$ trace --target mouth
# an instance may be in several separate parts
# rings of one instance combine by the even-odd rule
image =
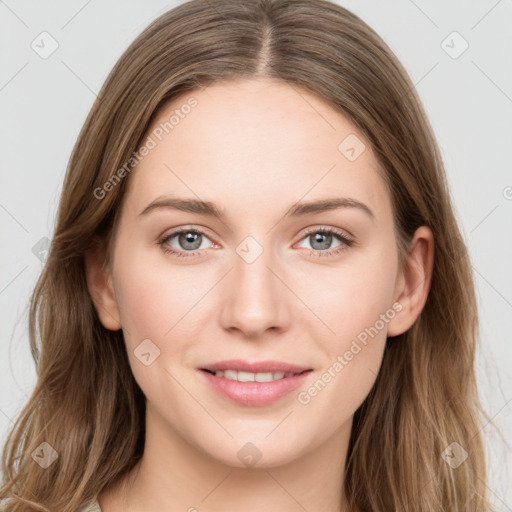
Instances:
[[[258,372],[256,373],[231,369],[214,371],[207,369],[201,369],[201,370],[217,377],[222,377],[226,379],[241,382],[271,382],[288,378],[308,372],[313,371],[309,369],[298,372],[285,372],[281,371],[273,372]]]
[[[313,369],[276,361],[267,361],[254,363],[238,360],[232,360],[213,364],[206,367],[198,368],[199,372],[208,385],[222,397],[240,405],[251,406],[264,406],[274,402],[289,394],[298,387],[303,384],[308,375],[312,373]]]

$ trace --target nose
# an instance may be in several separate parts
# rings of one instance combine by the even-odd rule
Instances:
[[[267,331],[282,332],[289,328],[290,317],[289,302],[291,294],[284,281],[275,258],[272,257],[270,250],[264,250],[253,260],[254,254],[250,258],[242,249],[234,255],[234,267],[225,280],[223,291],[224,296],[222,301],[220,319],[223,328],[229,331],[240,331],[246,338],[257,339],[265,336]],[[254,253],[256,248],[252,246],[250,250]]]

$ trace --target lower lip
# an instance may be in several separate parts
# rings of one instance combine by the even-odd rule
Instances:
[[[269,382],[241,382],[217,376],[203,370],[198,370],[204,377],[212,388],[221,395],[241,405],[254,406],[265,406],[287,395],[300,386],[305,380],[311,372],[311,370],[303,373]]]

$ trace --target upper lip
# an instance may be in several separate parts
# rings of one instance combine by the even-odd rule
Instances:
[[[294,373],[300,373],[312,369],[297,365],[279,361],[271,360],[251,362],[243,360],[237,359],[235,360],[229,360],[221,361],[203,366],[201,370],[208,370],[213,372],[217,371],[234,370],[255,373],[277,372]]]

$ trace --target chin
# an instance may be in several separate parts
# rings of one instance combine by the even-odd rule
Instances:
[[[241,469],[268,469],[283,466],[288,464],[299,458],[306,448],[305,446],[297,446],[295,450],[284,440],[276,437],[274,441],[266,440],[261,441],[256,437],[252,442],[250,436],[243,439],[235,439],[223,446],[219,443],[213,450],[209,447],[203,447],[203,450],[212,458],[229,467]]]

